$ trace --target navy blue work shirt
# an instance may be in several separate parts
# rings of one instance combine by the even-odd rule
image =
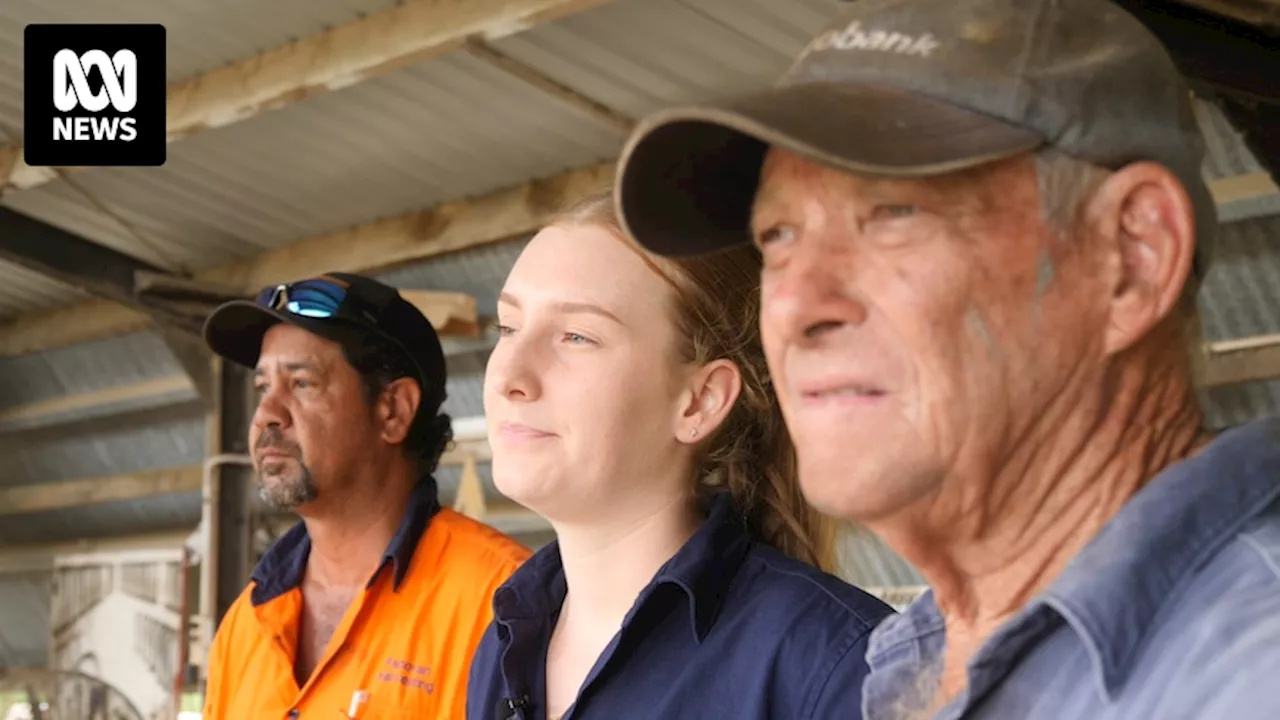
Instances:
[[[562,719],[646,720],[787,718],[802,719],[858,718],[862,686],[867,669],[864,656],[871,630],[893,610],[877,598],[754,539],[727,495],[719,496],[699,529],[641,592],[619,630],[590,671],[577,698]],[[474,655],[468,689],[467,720],[546,720],[546,653],[567,589],[557,544],[553,542],[534,555],[494,595],[495,617]]]

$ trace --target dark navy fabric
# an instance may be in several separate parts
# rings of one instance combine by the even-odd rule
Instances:
[[[562,719],[650,719],[858,718],[862,683],[867,670],[864,657],[871,630],[893,610],[877,598],[755,540],[726,494],[713,501],[708,518],[676,555],[663,566],[638,597],[621,628],[591,670],[576,701]],[[545,661],[550,636],[567,591],[557,544],[553,542],[538,552],[494,594],[495,617],[474,657],[468,691],[468,720],[515,717],[521,720],[546,720]]]
[[[304,523],[299,522],[278,539],[268,548],[251,574],[251,579],[255,585],[250,595],[253,606],[259,606],[299,586],[302,580],[311,547],[311,542]],[[439,509],[437,485],[434,479],[428,476],[421,479],[413,489],[401,523],[386,550],[382,565],[372,574],[368,583],[370,588],[387,562],[393,565],[393,590],[398,590],[411,562],[421,536]]]

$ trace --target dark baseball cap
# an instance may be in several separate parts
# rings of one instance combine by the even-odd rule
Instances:
[[[1048,146],[1111,170],[1140,160],[1159,162],[1179,178],[1191,198],[1197,217],[1197,267],[1204,270],[1217,221],[1215,206],[1201,174],[1204,142],[1192,112],[1190,91],[1162,44],[1136,18],[1104,0],[856,0],[832,25],[813,39],[777,84],[768,90],[713,103],[662,110],[641,120],[627,142],[618,165],[615,191],[623,228],[639,243],[655,253],[675,256],[701,253],[750,240],[749,223],[763,160],[771,145],[849,173],[909,179],[961,170]]]
[[[444,353],[437,333],[425,316],[393,287],[359,274],[333,272],[316,277],[263,288],[254,300],[234,300],[220,306],[205,320],[204,335],[208,346],[218,355],[250,369],[257,366],[265,333],[278,323],[288,323],[353,350],[357,349],[372,336],[380,337],[398,347],[415,366],[422,394],[419,411],[435,412],[444,400],[446,369]]]

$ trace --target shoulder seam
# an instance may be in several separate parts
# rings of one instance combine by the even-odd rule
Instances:
[[[456,517],[448,517],[450,538],[464,543],[478,551],[517,567],[524,563],[532,553],[527,548],[511,538],[486,525],[459,513]],[[474,523],[479,527],[468,527],[468,523]],[[460,519],[467,521],[463,523],[456,522]]]
[[[863,624],[865,633],[871,631],[878,624],[865,616],[847,600],[833,592],[822,583],[810,575],[777,565],[770,559],[756,555],[748,556],[748,560],[756,560],[774,571],[798,578],[819,590],[826,596],[839,605]],[[858,586],[846,583],[855,592],[864,594],[873,599],[876,599]],[[815,567],[814,572],[823,572]],[[844,582],[840,578],[833,576],[837,580]]]
[[[1246,533],[1239,535],[1242,542],[1256,552],[1263,564],[1272,572],[1273,578],[1280,580],[1280,564],[1278,564],[1276,558],[1257,539]]]

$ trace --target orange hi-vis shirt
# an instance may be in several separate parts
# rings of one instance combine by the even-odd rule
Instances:
[[[311,543],[301,522],[273,544],[255,569],[250,583],[221,620],[211,650],[203,720],[338,720],[433,719],[465,718],[466,686],[472,656],[492,617],[492,594],[531,554],[525,547],[488,526],[438,505],[435,483],[425,478],[415,490],[400,528],[389,545],[382,565],[348,608],[311,677],[301,689],[295,680],[294,665],[303,598],[300,587]]]

